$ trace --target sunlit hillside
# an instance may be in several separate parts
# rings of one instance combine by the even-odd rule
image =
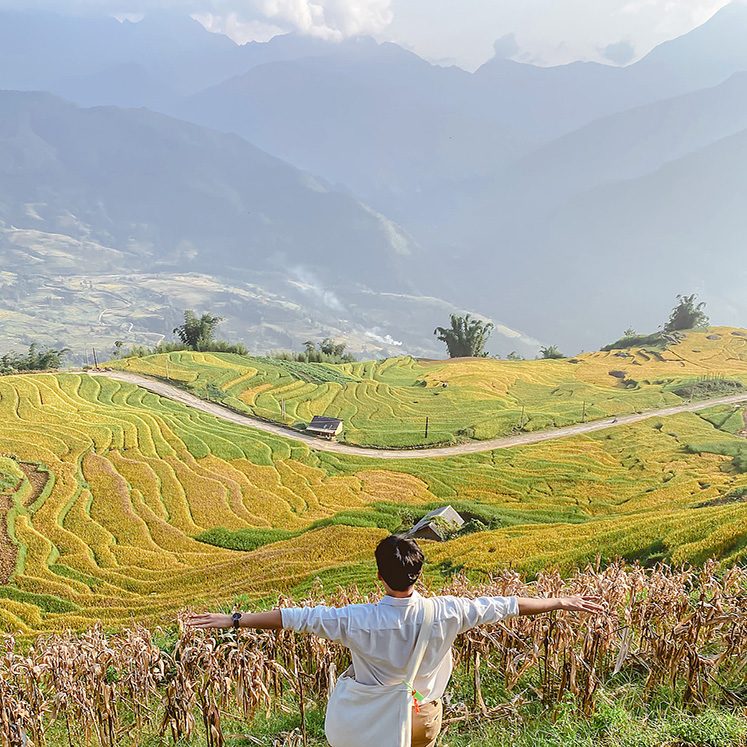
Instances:
[[[314,414],[338,417],[346,421],[342,439],[355,444],[389,447],[443,443],[468,438],[482,440],[512,433],[565,425],[678,404],[700,393],[699,378],[724,378],[747,385],[747,331],[729,328],[712,328],[707,331],[690,331],[682,341],[665,349],[636,348],[583,354],[573,359],[518,361],[487,359],[458,359],[443,361],[419,361],[408,357],[348,364],[308,364],[283,360],[208,353],[175,353],[116,361],[113,367],[173,380],[200,396],[219,400],[235,410],[290,424],[308,423]]]
[[[700,561],[713,554],[731,560],[746,557],[747,515],[744,439],[716,427],[743,415],[732,407],[713,408],[701,415],[685,414],[537,445],[450,458],[380,460],[318,452],[303,444],[218,420],[130,385],[82,374],[4,376],[0,381],[0,513],[3,517],[0,619],[5,630],[83,628],[100,619],[112,627],[134,618],[162,624],[184,605],[220,604],[240,596],[256,598],[300,588],[319,573],[330,582],[372,579],[371,551],[378,538],[447,501],[471,519],[467,533],[444,544],[425,543],[429,577],[438,579],[460,565],[480,572],[508,566],[533,571],[547,564],[564,567],[617,555],[646,560]],[[589,363],[524,363],[516,370],[586,370],[591,379],[595,372],[593,355]],[[432,365],[427,392],[446,370],[465,372],[470,362]],[[249,530],[254,549],[248,552],[228,549]],[[392,364],[393,370],[429,371],[413,361]],[[195,540],[209,530],[220,547]],[[476,362],[475,366],[499,366],[500,362]],[[469,384],[480,390],[478,375]]]

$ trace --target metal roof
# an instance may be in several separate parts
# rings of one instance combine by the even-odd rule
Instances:
[[[341,430],[343,423],[342,419],[323,416],[313,416],[311,423],[307,426],[307,430],[311,430],[336,434]]]

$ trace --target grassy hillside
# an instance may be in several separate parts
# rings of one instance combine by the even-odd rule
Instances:
[[[429,576],[439,577],[462,565],[476,571],[498,570],[509,564],[532,572],[547,563],[567,568],[602,556],[698,562],[713,554],[732,560],[746,557],[747,508],[740,498],[747,489],[747,476],[740,471],[745,440],[716,426],[734,419],[734,409],[718,408],[701,417],[688,414],[571,439],[456,458],[386,461],[311,452],[305,445],[217,420],[129,385],[79,374],[39,375],[0,378],[0,513],[4,524],[3,557],[11,559],[1,587],[0,627],[21,631],[85,627],[100,619],[114,627],[133,618],[163,624],[184,604],[217,604],[240,595],[251,598],[302,588],[317,574],[331,582],[370,578],[372,545],[399,522],[409,522],[428,507],[449,502],[483,522],[471,526],[482,531],[426,547]],[[252,552],[239,552],[195,540],[210,529],[230,540],[246,529],[254,529]]]
[[[218,399],[233,409],[289,424],[308,423],[313,415],[340,417],[346,422],[342,440],[361,445],[392,447],[452,442],[461,438],[488,439],[520,430],[530,431],[678,404],[699,392],[699,378],[724,378],[747,385],[747,331],[716,327],[708,331],[690,332],[682,342],[662,351],[641,348],[584,354],[569,360],[508,361],[489,359],[459,359],[443,361],[419,361],[408,357],[341,365],[311,364],[222,354],[178,353],[168,354],[168,375],[200,396]],[[167,355],[127,359],[113,363],[116,368],[166,378]],[[430,423],[425,437],[426,417]]]

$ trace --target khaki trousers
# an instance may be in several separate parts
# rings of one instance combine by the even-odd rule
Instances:
[[[433,747],[441,730],[442,722],[442,701],[440,699],[424,703],[419,705],[419,713],[413,709],[412,720],[412,739],[411,743],[412,747]]]

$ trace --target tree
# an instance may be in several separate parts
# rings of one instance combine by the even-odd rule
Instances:
[[[519,353],[515,351],[511,351],[507,356],[507,360],[517,361],[521,361],[525,360],[524,356],[520,355]]]
[[[563,353],[560,352],[557,345],[552,345],[548,346],[540,347],[540,354],[543,359],[562,359],[566,357]]]
[[[325,355],[341,357],[343,354],[346,347],[345,343],[336,344],[334,340],[330,338],[325,338],[319,345],[319,351]]]
[[[451,313],[450,318],[451,328],[437,327],[434,332],[438,339],[446,344],[450,358],[463,357],[486,357],[484,347],[494,327],[492,323],[486,323],[474,318],[469,314],[463,317]]]
[[[282,352],[273,354],[273,357],[278,359],[308,363],[342,363],[355,362],[356,358],[352,353],[345,353],[346,343],[337,343],[331,338],[326,338],[319,343],[308,340],[303,343],[304,348],[304,352]]]
[[[678,303],[673,309],[670,315],[669,321],[664,325],[664,332],[670,333],[675,331],[699,328],[706,328],[709,324],[709,318],[703,310],[705,307],[705,302],[695,303],[696,294],[685,296],[677,294]]]
[[[637,333],[635,329],[631,327],[629,327],[629,328],[625,330],[623,334],[623,338],[631,338],[637,336]]]
[[[184,310],[184,323],[178,327],[174,328],[173,332],[185,346],[192,350],[198,351],[207,349],[213,340],[216,327],[223,321],[223,317],[213,316],[208,313],[203,314],[198,318],[193,310]]]

